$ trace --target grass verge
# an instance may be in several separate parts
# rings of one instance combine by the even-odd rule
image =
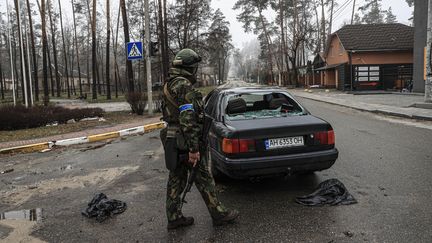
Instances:
[[[107,121],[87,121],[79,122],[71,124],[61,124],[57,126],[41,127],[29,129],[25,129],[12,131],[0,131],[0,143],[5,142],[17,141],[40,138],[64,134],[73,132],[77,132],[92,128],[96,128],[109,127],[124,123],[130,123],[142,121],[144,122],[146,116],[140,116],[128,113],[129,112],[112,112],[108,113],[105,113],[104,117]]]

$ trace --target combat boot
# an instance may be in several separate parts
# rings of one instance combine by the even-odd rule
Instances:
[[[168,222],[167,228],[170,230],[192,225],[194,222],[194,218],[192,217],[186,217],[182,216],[182,217],[177,219],[173,221]]]
[[[232,223],[238,218],[239,214],[240,213],[236,210],[230,210],[224,214],[220,217],[216,218],[213,218],[213,225],[216,226],[220,226]]]

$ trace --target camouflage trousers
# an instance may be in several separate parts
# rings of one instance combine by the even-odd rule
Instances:
[[[192,166],[182,163],[178,165],[176,170],[170,172],[167,187],[166,210],[168,221],[172,221],[182,217],[182,210],[180,207],[181,195],[187,185],[188,172]],[[214,180],[209,170],[206,158],[203,154],[198,169],[194,185],[195,184],[201,195],[207,207],[210,214],[213,218],[219,217],[228,211],[218,199],[216,193],[216,188]]]

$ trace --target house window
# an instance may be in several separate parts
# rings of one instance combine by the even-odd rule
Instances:
[[[354,71],[355,77],[354,81],[355,80],[357,82],[379,82],[380,80],[380,67],[378,66],[356,66]]]

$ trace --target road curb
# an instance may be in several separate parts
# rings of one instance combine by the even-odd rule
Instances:
[[[316,101],[334,105],[336,105],[361,111],[366,112],[371,112],[371,113],[387,115],[405,118],[420,120],[428,121],[432,121],[432,117],[423,116],[414,114],[412,115],[383,110],[375,109],[366,109],[360,108],[353,106],[347,105],[329,101],[324,100],[317,98],[312,97],[304,96],[300,94],[292,94],[294,95],[303,98]]]
[[[154,123],[122,130],[100,134],[85,136],[87,137],[80,137],[61,140],[27,145],[1,149],[0,154],[28,153],[39,152],[45,150],[50,149],[56,146],[59,147],[64,147],[74,145],[89,143],[97,142],[127,136],[139,134],[147,133],[161,129],[167,126],[165,122],[157,122],[159,123]]]

